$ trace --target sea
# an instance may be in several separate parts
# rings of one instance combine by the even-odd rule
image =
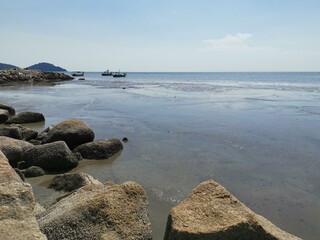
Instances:
[[[155,239],[162,239],[170,209],[186,198],[197,185],[205,180],[212,179],[218,182],[255,212],[265,217],[281,228],[304,239],[319,239],[320,233],[320,72],[286,72],[266,73],[258,72],[244,73],[147,73],[129,72],[125,78],[102,77],[100,72],[86,72],[83,80],[76,79],[51,85],[25,85],[0,88],[0,101],[10,104],[19,112],[24,111],[42,112],[46,119],[45,123],[30,125],[40,131],[51,125],[67,119],[79,119],[84,121],[95,131],[96,139],[127,138],[123,151],[111,159],[99,161],[82,161],[72,172],[83,171],[103,182],[112,181],[119,183],[127,181],[135,181],[144,187],[148,196],[150,216]],[[58,194],[47,187],[54,174],[41,177],[27,179],[33,186],[38,202],[47,206]]]

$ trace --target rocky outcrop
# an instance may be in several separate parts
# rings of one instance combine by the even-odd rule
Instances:
[[[23,173],[24,177],[28,178],[41,176],[45,175],[45,171],[40,167],[36,166],[32,166],[28,168],[21,171]]]
[[[299,238],[285,232],[274,225],[263,217],[256,214],[237,199],[223,187],[211,179],[202,183],[196,188],[192,192],[187,199],[182,202],[172,209],[168,218],[165,240],[209,240],[222,239],[226,240],[230,239],[268,239],[272,240],[279,239],[283,240],[298,239]]]
[[[70,169],[76,167],[78,163],[78,160],[68,147],[65,142],[61,141],[50,143],[42,145],[32,146],[34,147],[23,152],[23,159],[27,164],[29,166],[38,166],[44,169],[49,171],[56,170]]]
[[[119,139],[106,139],[104,140],[98,140],[80,145],[73,150],[74,153],[79,153],[83,159],[93,159],[98,160],[103,159],[107,159],[109,158],[123,149],[123,146]]]
[[[91,176],[85,173],[80,172],[78,173],[68,173],[56,176],[54,178],[49,185],[49,188],[52,188],[57,191],[61,191],[70,192],[87,185],[93,185],[91,184],[97,185],[103,187],[102,183],[95,179]]]
[[[13,107],[1,102],[0,103],[0,109],[3,109],[8,111],[10,115],[15,115],[15,109]]]
[[[13,117],[6,121],[6,124],[10,124],[15,123],[15,124],[28,123],[32,123],[41,122],[45,121],[45,119],[42,113],[32,112],[22,112],[17,115],[13,116]]]
[[[4,154],[0,151],[0,239],[7,240],[43,240],[47,239],[45,235],[39,231],[39,227],[34,214],[35,206],[35,201],[31,186],[28,184],[23,182],[9,164]]]
[[[152,239],[151,232],[151,228],[147,208],[148,204],[146,194],[142,187],[136,183],[132,182],[127,182],[120,185],[113,184],[111,183],[102,187],[88,185],[79,189],[51,206],[37,217],[41,231],[51,240],[70,239],[68,240],[79,239],[87,239],[120,240],[124,239],[141,240],[145,240]]]
[[[0,109],[0,123],[3,123],[7,121],[9,117],[9,115],[10,115],[8,111],[4,109]]]
[[[25,150],[30,149],[34,147],[34,145],[24,141],[11,138],[10,137],[0,136],[0,149],[5,155],[9,161],[11,165],[11,166],[16,167],[18,162],[23,160],[23,159],[22,155]]]
[[[53,127],[46,135],[43,139],[43,143],[48,143],[58,141],[60,140],[66,142],[66,143],[70,149],[73,149],[78,146],[85,143],[94,141],[94,135],[95,137],[93,130],[81,120],[68,120],[61,122]]]
[[[62,81],[68,80],[72,80],[74,78],[70,76],[63,73],[46,72],[42,72],[37,70],[29,70],[18,68],[13,68],[15,69],[1,70],[0,73],[0,85],[26,84],[43,83]]]
[[[4,127],[0,127],[0,136],[5,136],[17,139],[22,140],[28,141],[36,138],[38,134],[38,132],[30,128],[25,127],[17,124],[18,125],[12,125]]]

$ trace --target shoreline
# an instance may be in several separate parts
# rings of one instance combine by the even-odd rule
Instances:
[[[6,97],[17,96],[12,98],[17,104],[22,103],[19,108],[24,110],[30,107],[35,110],[43,111],[48,117],[46,125],[64,120],[58,115],[62,112],[66,112],[69,117],[80,116],[94,127],[100,137],[111,135],[121,138],[127,135],[129,139],[129,144],[118,160],[109,167],[103,170],[107,175],[112,174],[116,177],[117,183],[132,179],[140,183],[148,189],[152,189],[153,185],[167,200],[178,193],[178,199],[182,199],[196,185],[206,178],[212,176],[233,192],[243,201],[248,204],[257,212],[272,219],[285,228],[282,216],[291,216],[291,208],[296,203],[291,203],[290,199],[278,200],[282,195],[277,191],[286,193],[298,202],[304,203],[302,196],[291,195],[298,191],[285,180],[284,188],[275,184],[282,179],[279,174],[261,172],[257,165],[265,163],[264,168],[269,170],[268,165],[278,166],[276,172],[283,170],[278,165],[286,160],[283,149],[290,149],[290,144],[301,142],[304,135],[299,138],[295,137],[292,141],[286,143],[279,137],[276,143],[277,148],[270,146],[270,142],[261,148],[261,154],[253,152],[255,159],[261,159],[260,163],[250,162],[250,158],[242,157],[235,153],[247,153],[249,146],[255,147],[253,141],[261,142],[261,138],[242,135],[248,124],[255,131],[256,122],[247,121],[252,117],[258,115],[260,129],[267,133],[265,137],[279,136],[287,129],[280,125],[278,129],[278,133],[268,130],[269,126],[275,126],[281,122],[290,122],[295,128],[301,121],[316,119],[316,116],[306,117],[300,117],[296,115],[298,119],[293,122],[283,115],[275,113],[279,120],[275,122],[273,117],[263,108],[258,111],[247,111],[243,112],[250,115],[246,118],[242,117],[241,110],[237,110],[237,121],[232,120],[235,115],[229,114],[235,112],[235,108],[230,108],[225,112],[217,110],[217,104],[210,106],[216,111],[213,115],[208,110],[212,100],[205,105],[190,104],[190,102],[183,100],[180,96],[169,104],[169,98],[154,99],[131,94],[129,88],[125,91],[114,89],[82,89],[82,100],[76,92],[74,97],[66,96],[69,92],[75,93],[70,89],[50,87],[47,93],[49,98],[42,96],[41,89],[34,91],[32,87],[28,91],[43,102],[38,104],[31,100],[28,105],[24,99],[29,99],[28,95],[19,90],[3,95]],[[281,173],[290,180],[296,171],[293,167],[298,161],[287,163],[288,171]],[[195,115],[202,117],[190,118],[192,111],[185,115],[184,119],[177,122],[177,116],[181,116],[185,109],[192,109]],[[168,181],[173,178],[174,174],[169,168],[179,169],[181,173],[176,184]],[[255,104],[259,107],[266,105],[277,105],[277,102],[267,102],[247,101],[246,104]],[[154,114],[153,118],[143,115],[139,108],[130,110],[131,106],[143,106],[144,111]],[[236,133],[241,135],[234,136],[231,132],[233,122],[242,126]],[[269,145],[275,154],[268,159],[263,158],[262,154],[268,150]],[[221,146],[225,149],[219,152],[224,158],[219,159],[209,147],[209,143],[218,152]],[[60,101],[54,103],[54,108],[48,109],[54,96],[61,97]],[[311,210],[313,204],[296,209],[298,212]],[[105,100],[100,97],[87,97],[94,92],[107,96]],[[206,161],[213,165],[213,170],[201,167]],[[231,130],[223,129],[218,132],[221,120]],[[290,217],[289,225],[300,227],[304,224],[294,224],[294,217]],[[158,108],[158,114],[147,105],[148,101]],[[186,157],[191,153],[188,149],[192,150],[195,163]],[[249,186],[254,192],[248,196],[245,186]],[[162,152],[157,145],[166,146],[166,152]],[[145,168],[149,173],[142,177],[143,171],[138,168]],[[299,147],[291,154],[301,154]],[[189,125],[194,121],[200,121],[200,125]],[[304,166],[298,167],[303,170],[309,164],[306,160]],[[253,178],[256,184],[252,183],[245,174]],[[100,177],[99,169],[91,169]],[[181,145],[188,147],[181,153]],[[183,159],[185,167],[178,165]],[[77,81],[67,85],[77,86]],[[171,106],[176,113],[167,110]],[[189,126],[198,132],[189,131]],[[261,120],[261,112],[266,120]],[[304,215],[304,221],[308,221],[308,217]],[[246,147],[242,150],[237,150],[242,146]],[[299,129],[306,129],[304,124]],[[228,177],[227,172],[231,173],[232,177]],[[295,136],[300,132],[298,127]],[[249,169],[257,169],[250,173]],[[289,113],[294,114],[293,108]],[[278,207],[282,212],[277,213]],[[181,195],[177,191],[184,191]],[[101,112],[102,108],[108,111]],[[138,138],[140,141],[131,141]],[[164,179],[161,184],[161,175]],[[313,127],[310,123],[308,129]],[[303,153],[309,154],[304,149]],[[134,89],[135,93],[140,89]],[[303,130],[308,134],[309,130]],[[199,151],[195,147],[199,145]],[[248,167],[248,173],[244,168]],[[269,198],[273,196],[270,200],[263,200]],[[217,93],[217,98],[221,97]],[[73,101],[78,98],[78,102]],[[186,140],[184,136],[191,140]],[[71,108],[66,107],[70,104]],[[210,123],[209,127],[206,122]]]

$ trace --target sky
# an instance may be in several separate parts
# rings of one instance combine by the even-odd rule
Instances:
[[[54,0],[0,0],[0,62],[25,67],[41,62],[49,62],[72,71],[78,70],[89,71],[118,70],[134,72],[219,72],[246,71],[320,71],[320,0],[314,0],[196,0]]]

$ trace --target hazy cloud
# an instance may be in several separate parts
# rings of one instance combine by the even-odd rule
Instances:
[[[244,33],[238,33],[234,35],[229,34],[224,37],[220,39],[212,39],[204,40],[203,42],[206,46],[205,45],[204,49],[227,49],[244,48],[249,46],[246,44],[246,40],[247,40],[252,37],[252,34]]]

